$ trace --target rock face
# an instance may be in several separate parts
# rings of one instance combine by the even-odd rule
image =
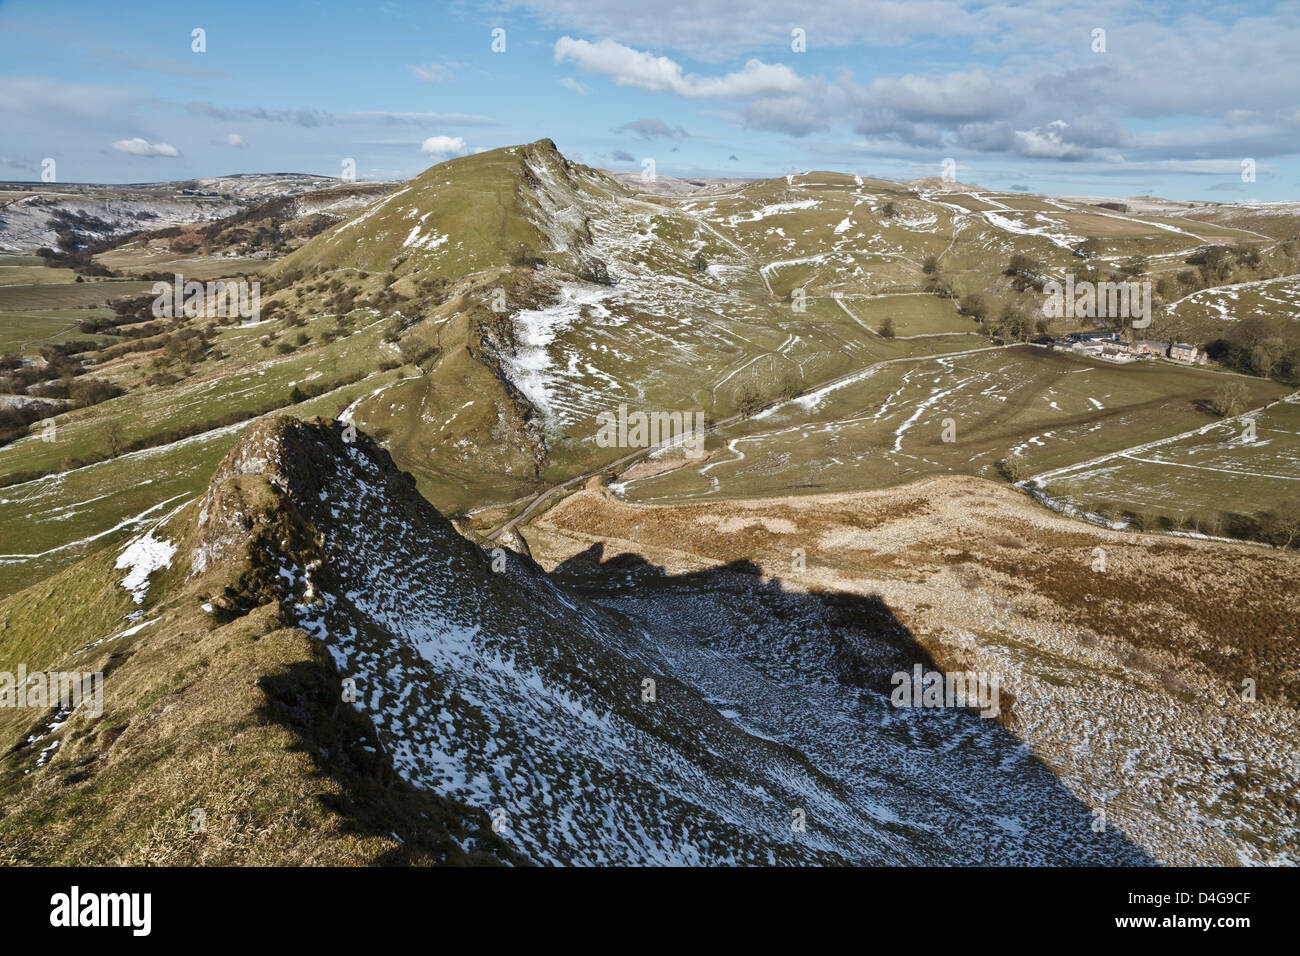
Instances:
[[[349,443],[337,423],[274,418],[255,423],[223,461],[200,508],[192,574],[226,585],[221,608],[231,616],[273,602],[286,623],[321,642],[339,673],[346,699],[374,725],[382,752],[405,782],[491,815],[497,833],[520,858],[539,863],[888,863],[978,859],[971,836],[937,827],[935,814],[965,818],[946,783],[932,793],[888,795],[889,779],[833,776],[787,744],[745,731],[737,712],[720,710],[668,648],[664,636],[558,586],[532,562],[508,552],[504,565],[463,537],[429,505],[383,450],[361,432]],[[1041,860],[1138,862],[1143,858],[1117,834],[1089,834],[1083,815],[1076,832],[1039,834],[1031,851]],[[1034,777],[1027,796],[1009,798],[1025,814],[1061,814],[1070,804]],[[742,685],[750,665],[715,653],[709,680]],[[952,724],[951,734],[1001,733],[972,717]],[[942,804],[907,820],[897,808]]]
[[[797,843],[784,806],[836,805],[835,786],[781,748],[747,736],[668,674],[655,648],[623,622],[562,593],[533,567],[512,557],[503,572],[416,494],[409,478],[364,434],[348,444],[338,424],[271,419],[252,427],[220,466],[201,509],[195,567],[201,573],[250,553],[252,568],[234,591],[245,599],[266,599],[270,587],[291,621],[325,645],[343,678],[356,683],[356,706],[372,720],[397,772],[414,784],[484,809],[502,821],[512,845],[536,862],[691,862],[841,861],[855,854],[823,837]],[[655,680],[654,702],[641,700],[644,680]]]

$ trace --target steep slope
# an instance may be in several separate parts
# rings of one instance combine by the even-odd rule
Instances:
[[[340,429],[280,422],[250,432],[225,461],[201,510],[196,567],[206,573],[243,548],[244,481],[266,482],[285,500],[286,540],[270,555],[256,587],[271,587],[303,630],[324,642],[340,674],[356,681],[359,710],[372,719],[397,772],[417,785],[496,813],[504,838],[538,862],[751,862],[843,859],[845,843],[825,836],[802,845],[780,834],[790,807],[807,805],[844,824],[870,825],[843,803],[837,787],[793,756],[735,730],[714,710],[664,674],[664,661],[636,629],[564,595],[534,570],[513,561],[494,574],[490,560],[426,505],[381,450],[363,439],[348,445]],[[643,679],[658,680],[657,703],[640,702]]]
[[[1144,858],[1116,832],[1091,833],[1087,815],[999,724],[960,710],[927,722],[888,713],[887,698],[860,674],[928,662],[880,612],[846,622],[842,605],[821,619],[791,620],[811,653],[840,634],[840,670],[857,690],[817,718],[824,725],[852,723],[863,743],[899,760],[935,760],[935,777],[896,778],[880,764],[810,757],[752,732],[695,687],[754,687],[753,648],[726,646],[685,653],[678,639],[565,591],[522,556],[484,551],[459,536],[374,442],[337,424],[274,417],[252,425],[223,461],[204,496],[177,509],[122,551],[116,548],[0,605],[5,667],[106,671],[104,716],[6,711],[0,729],[17,744],[3,760],[1,839],[15,860],[289,862],[400,861],[586,863],[883,863],[1004,860],[1139,862]],[[742,634],[755,609],[738,598],[716,633]],[[193,809],[207,809],[203,836],[188,832]]]
[[[614,180],[595,170],[570,162],[548,139],[529,144],[503,148],[438,164],[356,217],[316,238],[282,263],[279,271],[285,274],[330,268],[348,268],[408,275],[459,277],[489,268],[507,266],[513,258],[542,251],[578,250],[591,236],[580,206],[583,197],[624,191]]]
[[[494,836],[485,812],[412,786],[395,775],[366,714],[340,704],[340,678],[325,648],[293,625],[267,575],[268,552],[288,543],[278,535],[288,522],[282,497],[266,475],[236,475],[225,469],[205,496],[173,509],[125,547],[110,548],[0,603],[0,672],[102,674],[101,706],[62,707],[52,698],[27,696],[27,706],[0,707],[0,859],[7,863],[83,865],[478,864],[526,862]],[[206,518],[238,521],[217,541]]]

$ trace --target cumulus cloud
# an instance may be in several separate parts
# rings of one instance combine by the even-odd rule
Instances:
[[[734,99],[724,118],[740,127],[800,137],[845,127],[874,143],[923,151],[966,149],[1053,162],[1092,161],[1118,167],[1188,156],[1291,155],[1300,132],[1300,72],[1294,69],[1294,50],[1300,47],[1300,24],[1287,2],[1266,2],[1248,11],[1235,7],[1170,12],[1156,19],[1136,0],[1104,0],[1110,51],[1099,56],[1084,41],[1098,21],[1097,9],[1068,7],[1051,0],[1012,5],[969,0],[829,0],[797,10],[782,0],[699,0],[669,17],[634,0],[513,0],[569,34],[554,44],[555,60],[610,79],[614,84],[684,98]],[[857,70],[866,76],[799,74],[789,66],[751,58],[742,69],[690,72],[681,56],[708,63],[770,49],[783,38],[773,24],[803,27],[818,49],[857,44],[867,48],[943,38],[972,64],[955,70],[877,75],[869,50]],[[573,31],[602,38],[596,41],[574,39]]]
[[[691,98],[740,99],[740,126],[802,137],[847,119],[858,132],[936,148],[944,144],[946,132],[961,124],[988,121],[1011,114],[1023,105],[1023,97],[981,69],[933,75],[909,74],[877,78],[863,87],[847,72],[831,78],[801,76],[788,66],[750,58],[740,70],[715,76],[688,74],[676,60],[636,49],[608,39],[592,42],[564,37],[555,43],[556,62],[571,62],[586,72],[608,76],[615,84]]]
[[[768,64],[756,58],[748,60],[742,70],[716,77],[703,77],[685,74],[680,64],[669,58],[640,51],[608,39],[592,42],[564,36],[556,42],[554,52],[555,62],[571,62],[586,72],[607,75],[618,85],[671,93],[685,97],[747,97],[767,93],[795,92],[804,88],[804,81],[785,64]]]
[[[248,146],[242,135],[236,133],[230,133],[225,136],[222,141],[224,145],[236,148],[244,148]]]
[[[116,141],[111,144],[111,148],[117,151],[133,155],[151,157],[161,156],[172,157],[177,157],[181,154],[175,147],[167,143],[151,143],[140,136]]]
[[[1027,130],[1019,130],[1015,132],[1013,141],[1017,152],[1025,157],[1070,160],[1079,160],[1087,157],[1090,151],[1085,147],[1067,140],[1064,134],[1069,124],[1057,119],[1043,127]]]
[[[792,136],[801,137],[830,125],[830,110],[825,97],[791,95],[762,97],[746,104],[739,119],[741,125],[746,128],[786,133]]]
[[[463,137],[437,136],[425,138],[420,148],[421,152],[442,158],[447,158],[463,156],[469,154],[469,148]]]
[[[963,147],[982,152],[999,152],[1010,151],[1015,145],[1015,131],[1011,123],[1003,120],[993,122],[980,122],[961,124],[956,131],[956,142]]]

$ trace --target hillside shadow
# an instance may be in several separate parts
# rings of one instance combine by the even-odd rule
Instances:
[[[1073,795],[1016,734],[1017,712],[1014,696],[999,687],[1000,714],[995,718],[982,717],[972,708],[895,707],[890,698],[898,673],[975,672],[958,650],[938,661],[878,595],[791,588],[749,559],[676,575],[633,552],[605,558],[603,544],[597,543],[558,565],[550,575],[557,582],[649,629],[681,673],[675,675],[712,700],[724,700],[746,711],[737,724],[800,750],[824,771],[851,784],[889,779],[918,791],[923,804],[931,778],[959,779],[958,798],[986,810],[985,827],[1002,824],[1007,831],[958,862],[999,865],[1028,862],[1006,846],[1021,825],[1041,862],[1072,865],[1155,865],[1155,861],[1111,823],[1096,832],[1094,809]],[[720,656],[729,659],[739,678],[719,666]],[[862,760],[855,748],[871,754]]]
[[[311,758],[318,777],[331,781],[335,786],[315,786],[313,798],[321,810],[341,821],[341,832],[350,836],[376,838],[392,846],[366,861],[369,865],[398,866],[439,864],[476,865],[531,865],[493,832],[486,812],[413,785],[395,771],[371,720],[340,698],[341,677],[322,645],[311,659],[294,662],[281,672],[261,678],[257,683],[268,699],[256,712],[262,719],[288,728],[299,742],[291,748]],[[335,865],[346,865],[356,861],[340,858]]]

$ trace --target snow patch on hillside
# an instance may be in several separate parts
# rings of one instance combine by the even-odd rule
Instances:
[[[115,569],[130,569],[120,584],[131,593],[135,604],[142,604],[147,593],[149,576],[155,571],[164,568],[170,568],[172,559],[177,549],[171,541],[155,539],[150,531],[132,540],[116,559]]]
[[[561,286],[558,303],[539,309],[521,311],[512,316],[518,345],[514,353],[502,356],[507,377],[538,411],[548,425],[559,420],[553,399],[558,380],[551,348],[565,330],[582,320],[585,312],[597,318],[608,318],[611,311],[602,303],[614,293],[607,287],[566,284]]]

